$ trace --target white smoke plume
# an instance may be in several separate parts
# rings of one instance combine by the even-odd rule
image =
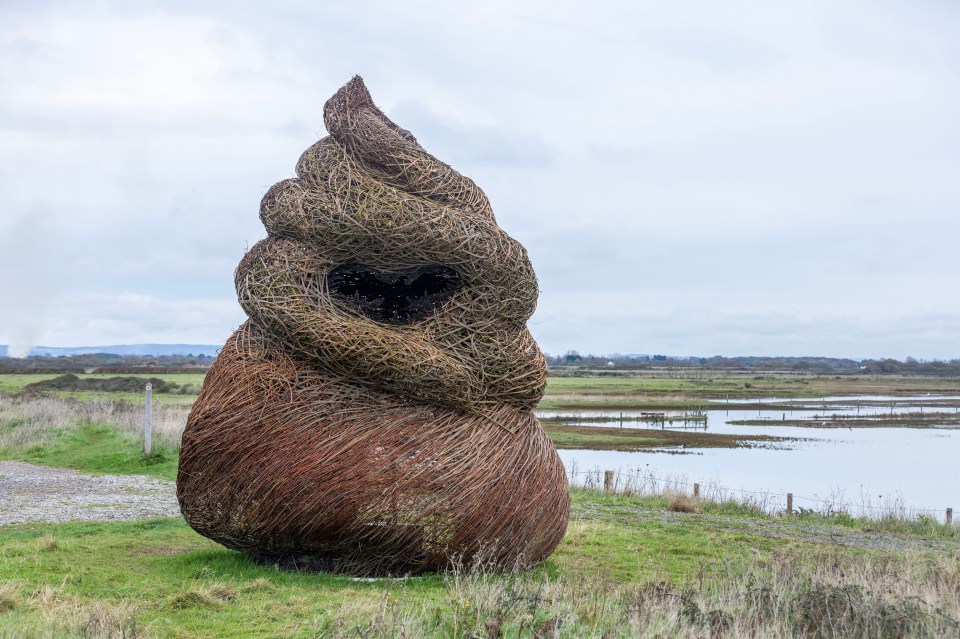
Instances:
[[[47,223],[51,212],[43,206],[34,206],[26,211],[0,232],[0,289],[2,297],[2,311],[0,315],[0,341],[8,341],[8,355],[12,357],[26,357],[31,349],[43,336],[46,314],[62,289],[63,284],[56,269],[63,269],[62,261],[55,255],[58,236]]]

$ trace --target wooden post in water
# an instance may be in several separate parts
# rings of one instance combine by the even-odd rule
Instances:
[[[952,527],[953,513],[953,508],[947,508],[946,510],[945,523],[948,528]]]
[[[786,514],[789,516],[793,514],[793,493],[787,493],[787,497]]]
[[[697,499],[699,498],[700,490],[700,484],[698,483],[694,483],[693,488],[693,497]]]
[[[604,474],[604,489],[605,493],[609,494],[613,493],[614,489],[614,471],[610,470],[606,470]]]
[[[144,430],[144,453],[150,456],[152,448],[152,384],[147,381],[145,388],[145,407]]]

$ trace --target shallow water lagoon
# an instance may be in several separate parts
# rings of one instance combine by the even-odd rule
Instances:
[[[752,498],[771,510],[784,509],[786,492],[794,493],[794,509],[807,508],[820,511],[843,508],[853,513],[879,515],[891,511],[907,515],[928,514],[942,519],[947,506],[960,510],[960,430],[954,426],[915,428],[895,425],[866,428],[820,428],[818,419],[827,416],[848,416],[882,414],[955,413],[958,397],[924,396],[909,397],[872,396],[794,400],[774,398],[751,400],[749,408],[732,401],[721,409],[705,410],[703,425],[708,433],[765,435],[798,438],[783,446],[727,449],[663,449],[631,452],[596,450],[559,450],[560,455],[574,482],[595,481],[604,469],[617,471],[620,483],[631,477],[640,489],[652,482],[668,480],[689,491],[695,481],[706,490],[724,488],[731,496]],[[569,418],[574,424],[579,417],[582,425],[613,427],[658,428],[662,425],[641,421],[641,411],[539,411],[540,417]],[[693,426],[680,420],[661,424],[667,429]],[[811,427],[782,425],[791,420],[809,420]],[[746,419],[762,421],[757,426],[730,423]],[[683,418],[683,411],[667,411],[665,417]],[[756,404],[766,404],[769,408],[756,408]]]

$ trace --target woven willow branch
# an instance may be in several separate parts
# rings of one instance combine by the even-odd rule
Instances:
[[[374,104],[358,76],[327,101],[323,114],[330,134],[306,151],[297,164],[297,178],[277,183],[263,198],[260,215],[269,234],[243,257],[235,276],[239,300],[250,319],[226,344],[207,377],[184,434],[177,492],[185,519],[199,532],[225,545],[289,567],[367,574],[410,572],[443,568],[455,556],[479,557],[495,566],[523,566],[543,559],[561,541],[570,504],[562,464],[531,411],[544,393],[545,360],[525,325],[536,306],[537,282],[524,248],[499,228],[484,193],[472,182],[426,152],[409,133],[392,123]],[[377,322],[329,290],[327,273],[345,263],[394,274],[427,266],[455,269],[459,288],[424,317],[405,325]]]

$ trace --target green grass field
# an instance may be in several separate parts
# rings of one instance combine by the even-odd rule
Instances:
[[[8,445],[0,447],[0,459],[16,460],[47,466],[76,469],[93,474],[141,474],[154,476],[172,481],[176,479],[178,452],[174,446],[161,444],[154,446],[149,457],[143,453],[141,440],[120,432],[117,428],[103,424],[80,424],[76,428],[64,431],[44,442],[25,446]]]
[[[775,517],[745,502],[699,500],[670,492],[648,495],[611,495],[579,489],[573,491],[573,515],[564,541],[544,565],[516,574],[495,574],[463,567],[450,573],[398,579],[356,580],[334,575],[283,572],[202,538],[179,519],[92,523],[0,525],[0,637],[548,637],[705,637],[770,636],[845,637],[954,637],[960,635],[960,534],[931,519],[859,519],[843,515]],[[144,457],[137,428],[142,416],[140,404],[118,405],[109,396],[81,402],[55,397],[24,404],[0,394],[0,458],[114,474],[146,474],[172,481],[176,472],[176,435],[190,406],[169,404],[158,413],[158,425],[167,424],[167,436],[158,438],[155,455]],[[651,391],[655,385],[641,380],[551,378],[551,390],[603,396]],[[0,381],[9,392],[37,376],[10,376]],[[170,376],[175,383],[198,383],[193,376]],[[667,393],[675,380],[666,380],[656,392]]]
[[[17,460],[42,465],[74,469],[93,474],[147,475],[170,481],[176,480],[178,450],[175,446],[162,441],[158,443],[149,457],[144,455],[140,438],[109,424],[81,422],[72,427],[53,432],[44,431],[46,437],[40,441],[32,438],[21,442],[5,439],[5,434],[22,426],[0,420],[0,459]],[[809,513],[807,521],[862,530],[881,530],[921,538],[960,539],[960,530],[947,528],[930,519],[907,520],[894,516],[885,519],[862,519],[836,514],[826,518],[818,518],[815,513]],[[627,429],[599,429],[591,427],[580,429],[574,428],[570,430],[614,431],[609,437],[622,437],[624,445],[631,448],[668,445],[676,442],[669,437],[682,437],[689,433],[652,431],[654,436],[648,440],[644,432]],[[743,502],[729,501],[716,502],[706,499],[698,503],[698,510],[704,513],[767,518],[761,510]],[[664,510],[669,505],[662,496],[620,495],[613,504],[620,506],[631,504]],[[574,432],[574,441],[560,443],[572,447],[595,444],[593,440],[580,441],[589,435]],[[704,446],[732,446],[731,442],[721,442]],[[608,436],[600,435],[604,443],[609,445]]]
[[[810,636],[898,636],[871,633],[878,618],[892,630],[917,629],[917,636],[944,636],[959,609],[950,580],[960,574],[958,554],[871,551],[808,541],[802,525],[776,537],[750,532],[750,517],[741,517],[741,528],[729,526],[730,515],[692,514],[665,521],[657,513],[670,511],[647,500],[574,491],[574,516],[563,543],[545,564],[524,573],[500,575],[468,570],[401,579],[354,580],[337,575],[282,572],[198,536],[180,520],[0,526],[0,636],[167,637],[487,637],[493,620],[507,636],[535,637],[544,626],[559,625],[562,637],[707,636],[711,613],[731,629],[803,629],[813,608],[823,608],[816,614],[851,634]],[[911,604],[910,589],[924,592],[924,605]],[[890,592],[887,574],[896,575],[898,589]],[[893,610],[900,615],[884,620],[882,615]],[[767,600],[754,599],[758,588]]]
[[[576,377],[549,376],[545,396],[539,405],[540,409],[650,409],[703,407],[712,401],[719,402],[729,399],[772,397],[798,398],[840,395],[903,395],[929,393],[940,394],[960,394],[960,378],[946,378],[887,375],[883,376],[779,375],[748,375],[718,371],[672,372],[670,376],[642,374],[636,376]],[[28,384],[58,376],[53,374],[0,374],[0,393],[18,392]],[[142,395],[135,393],[103,393],[71,391],[55,391],[55,395],[87,400],[101,397],[134,402],[142,402]],[[157,377],[180,386],[200,387],[204,376],[197,373],[183,373],[150,375],[137,373],[136,378]],[[155,393],[155,400],[161,403],[191,404],[196,394]],[[79,374],[80,378],[107,378],[115,375],[93,374]]]
[[[802,398],[842,395],[869,395],[960,394],[960,378],[947,378],[887,375],[883,376],[779,375],[755,375],[733,374],[720,371],[697,371],[669,377],[646,375],[630,377],[549,377],[545,396],[539,405],[540,409],[642,409],[702,407],[712,401],[721,402],[725,400],[769,397]]]
[[[60,374],[0,374],[0,393],[14,393],[22,391],[25,386],[37,382],[57,378]],[[73,398],[82,401],[98,398],[131,402],[143,402],[143,393],[114,393],[83,391],[44,391],[47,393],[56,396]],[[145,384],[147,379],[151,377],[158,378],[182,387],[188,385],[198,389],[206,375],[199,373],[148,374],[139,374],[121,376],[142,378]],[[195,393],[184,394],[174,393],[153,393],[154,401],[159,403],[180,404],[192,404],[196,397]],[[101,374],[77,374],[80,379],[104,379],[122,375]]]

